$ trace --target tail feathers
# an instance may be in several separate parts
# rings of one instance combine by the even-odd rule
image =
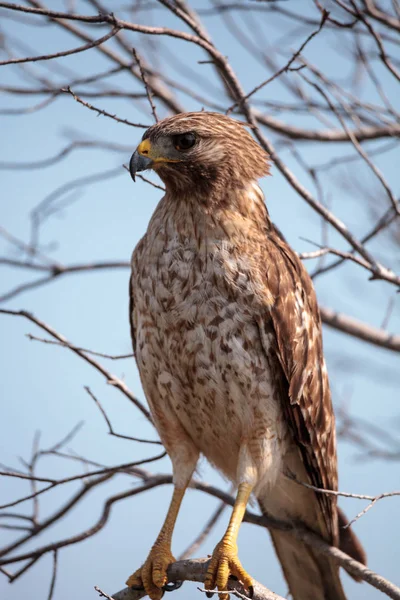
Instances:
[[[309,547],[289,533],[278,531],[270,531],[275,550],[280,561],[284,575],[289,587],[293,600],[346,600],[346,596],[342,587],[337,566],[329,558],[317,554]]]
[[[366,554],[359,540],[352,530],[351,528],[344,528],[348,522],[346,517],[341,509],[338,507],[339,535],[339,548],[351,557],[361,563],[365,565],[367,564],[367,559]],[[352,575],[353,579],[357,581],[361,581],[360,579]]]

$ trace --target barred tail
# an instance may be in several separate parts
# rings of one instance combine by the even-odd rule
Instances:
[[[318,555],[309,547],[289,533],[277,531],[270,531],[272,540],[291,594],[294,600],[346,600],[346,596],[342,587],[337,566],[326,556]]]
[[[293,600],[347,600],[339,576],[339,566],[327,556],[319,554],[311,547],[307,545],[290,533],[271,529],[270,533],[274,547],[278,557]],[[347,554],[361,563],[366,564],[366,556],[361,544],[352,530],[343,528],[347,521],[342,511],[338,508],[339,534],[339,547]],[[268,498],[264,503],[262,498],[258,497],[262,511],[268,514],[265,507],[268,506]],[[282,505],[284,500],[283,496]]]

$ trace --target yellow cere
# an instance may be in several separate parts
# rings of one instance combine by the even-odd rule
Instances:
[[[150,139],[144,139],[139,145],[137,149],[137,150],[140,155],[149,156],[149,158],[151,158],[149,155],[151,148],[151,144],[149,140]]]
[[[164,162],[166,163],[170,163],[181,162],[175,159],[171,159],[158,155],[157,150],[153,148],[149,139],[146,139],[141,142],[137,148],[137,152],[141,155],[146,157],[150,159],[155,163],[160,163]]]

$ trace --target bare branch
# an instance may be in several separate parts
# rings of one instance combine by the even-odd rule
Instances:
[[[136,174],[136,177],[149,184],[153,187],[162,191],[165,191],[165,188],[151,181],[151,180],[140,174]],[[128,166],[124,164],[123,167],[129,174],[129,168]]]
[[[52,157],[35,161],[27,162],[0,162],[0,169],[7,170],[41,169],[47,167],[52,166],[66,157],[75,150],[82,148],[105,149],[124,153],[130,150],[129,148],[109,142],[103,141],[86,141],[82,140],[72,142],[66,146],[60,151]]]
[[[134,127],[142,128],[147,129],[149,125],[138,123],[134,123],[126,119],[122,119],[102,109],[98,108],[87,102],[83,100],[72,91],[70,87],[62,88],[61,91],[62,92],[68,93],[79,103],[93,111],[97,112],[99,116],[102,115],[112,119],[119,123],[122,123]]]
[[[393,351],[400,352],[400,336],[372,326],[347,315],[337,313],[331,309],[320,305],[319,307],[323,323],[342,332],[370,343]],[[122,261],[115,262],[93,263],[80,265],[58,266],[51,275],[15,288],[18,292],[37,287],[45,283],[49,283],[57,277],[65,274],[69,274],[77,272],[114,268],[129,268],[130,263]],[[348,259],[351,255],[332,249],[323,248],[315,252],[309,253],[301,253],[300,258],[314,258],[326,253],[332,252]],[[116,356],[92,351],[88,349],[77,348],[89,354],[115,360],[129,357],[131,355],[122,355]],[[58,341],[54,342],[47,340],[28,334],[27,337],[32,340],[66,347],[70,347],[66,343]],[[29,263],[20,263],[18,266],[31,269],[46,270],[53,270],[51,266],[47,267],[43,265],[36,265]],[[7,260],[9,259],[0,259],[0,263]],[[360,263],[360,258],[354,261]],[[367,262],[362,265],[367,267]]]
[[[105,377],[108,383],[121,391],[140,411],[144,415],[148,421],[152,423],[152,420],[149,412],[139,400],[133,395],[124,382],[107,371],[103,366],[77,347],[71,344],[68,340],[45,323],[26,311],[17,311],[2,309],[0,309],[0,314],[5,314],[15,316],[19,316],[27,319],[35,324],[46,332],[55,339],[63,344],[69,349],[91,365]]]
[[[379,51],[379,55],[382,61],[393,76],[400,82],[400,72],[396,68],[393,63],[389,58],[386,52],[380,35],[374,28],[368,20],[358,8],[354,1],[350,0],[354,10],[358,18],[362,20],[374,39],[378,47]]]
[[[129,263],[124,261],[111,261],[109,262],[88,263],[88,264],[64,266],[56,264],[47,268],[43,265],[39,265],[25,262],[20,264],[21,267],[34,270],[48,270],[50,274],[32,281],[18,285],[1,296],[0,297],[0,303],[1,303],[16,297],[22,293],[35,289],[52,282],[57,279],[65,275],[81,272],[125,268],[129,267]],[[15,267],[17,262],[9,259],[0,258],[0,264],[10,264]]]
[[[156,123],[160,120],[157,118],[156,108],[152,99],[151,93],[142,65],[137,52],[135,48],[133,48],[132,51],[135,59],[139,68],[142,80],[145,87],[147,98],[150,105],[153,116]]]
[[[57,550],[53,550],[53,563],[52,576],[50,584],[49,592],[47,600],[52,600],[54,593],[57,574],[58,560],[58,555]]]
[[[107,474],[112,476],[121,473],[132,473],[131,469],[136,466],[159,460],[167,454],[163,451],[161,454],[144,460],[132,462],[110,467],[103,467],[94,471],[88,471],[84,473],[53,481],[50,485],[39,490],[31,494],[0,506],[0,510],[15,506],[27,501],[35,498],[53,489],[58,486],[78,480],[83,480],[95,476],[99,476]],[[54,451],[48,453],[61,456],[60,452]],[[103,479],[99,478],[96,482],[101,483]],[[6,471],[6,476],[10,471]],[[68,455],[62,455],[70,458]]]
[[[281,75],[289,70],[291,66],[302,52],[310,41],[320,32],[326,21],[328,16],[329,16],[329,12],[324,10],[322,13],[321,21],[318,27],[318,29],[311,33],[302,44],[298,50],[294,53],[286,64],[273,75],[263,82],[251,90],[244,98],[232,105],[227,109],[226,114],[229,114],[236,106],[240,106],[243,102],[248,100],[251,96]]]
[[[54,11],[40,8],[34,8],[22,7],[8,3],[0,2],[0,6],[14,10],[19,10],[48,16],[79,37],[88,41],[93,41],[83,32],[64,21],[64,19],[80,21],[90,23],[109,23],[117,26],[121,29],[126,29],[150,35],[166,35],[194,43],[202,47],[208,52],[214,48],[202,38],[163,27],[159,28],[142,26],[117,19],[112,15],[103,14],[95,17]],[[300,139],[331,142],[347,141],[348,137],[341,130],[326,131],[309,131],[287,125],[254,110],[254,117],[261,123],[283,134],[296,139]],[[391,137],[400,135],[400,124],[394,123],[387,127],[366,127],[353,132],[355,137],[360,141],[368,139],[377,139],[381,137]],[[152,79],[151,84],[152,88],[168,107],[177,112],[181,111],[180,105],[172,99],[170,94],[163,88]],[[99,46],[102,52],[114,60],[117,60],[115,55],[103,46]],[[216,64],[220,64],[221,55],[217,53],[214,57]],[[31,4],[39,4],[32,1]],[[127,63],[126,67],[131,67]]]
[[[350,335],[378,346],[399,352],[400,350],[400,335],[391,334],[381,329],[377,329],[358,320],[336,312],[329,308],[320,306],[320,311],[322,322],[327,325]]]
[[[318,259],[312,276],[330,272],[332,288],[351,272],[392,284],[376,284],[382,301],[366,321],[384,324],[379,328],[337,312],[336,308],[319,307],[325,325],[370,344],[399,353],[400,336],[386,332],[400,278],[386,264],[394,269],[398,262],[395,245],[400,241],[399,200],[393,193],[390,165],[400,136],[400,125],[393,85],[399,81],[398,38],[400,7],[398,0],[392,0],[389,8],[372,0],[331,0],[330,15],[319,0],[315,0],[307,15],[283,0],[212,3],[195,11],[190,1],[174,0],[122,3],[115,17],[107,0],[87,0],[81,4],[91,14],[79,14],[79,2],[64,0],[56,11],[37,0],[27,0],[23,5],[0,1],[0,11],[16,22],[10,34],[3,26],[2,65],[13,64],[14,80],[0,86],[6,102],[0,114],[25,115],[59,106],[58,99],[63,96],[71,110],[68,94],[85,108],[120,123],[145,129],[150,114],[158,121],[155,103],[164,114],[185,112],[181,97],[192,110],[236,111],[236,117],[246,122],[296,197],[310,206],[321,228],[315,235],[315,224],[303,235],[322,240],[316,251],[301,253],[301,259]],[[65,448],[79,429],[79,425],[54,445],[41,449],[36,435],[31,453],[16,469],[0,463],[0,476],[5,482],[20,479],[25,493],[0,507],[0,528],[13,532],[12,542],[0,550],[0,571],[11,582],[21,577],[45,555],[53,556],[51,582],[43,597],[54,598],[59,551],[93,536],[107,525],[114,504],[173,482],[171,474],[154,474],[139,466],[165,457],[165,452],[139,461],[109,466]],[[80,192],[91,184],[123,172],[120,167],[65,182],[42,200],[31,212],[31,240],[27,243],[0,227],[0,235],[11,244],[0,261],[12,278],[1,300],[12,300],[26,291],[36,290],[69,274],[130,267],[129,260],[71,263],[66,256],[62,264],[48,256],[55,246],[42,243],[43,223],[76,200]],[[400,600],[399,588],[328,544],[298,523],[279,521],[247,511],[245,521],[261,526],[285,531],[388,596]],[[352,442],[362,460],[374,458],[397,462],[400,458],[400,441],[395,431],[347,414],[346,408],[337,410],[339,438]],[[106,381],[120,390],[151,423],[149,411],[124,383],[103,367],[104,360],[132,358],[132,354],[115,355],[74,345],[54,329],[25,310],[4,310],[0,314],[24,317],[45,332],[44,338],[28,333],[27,339],[68,349],[99,372]],[[67,174],[78,149],[130,153],[133,147],[108,140],[90,139],[78,129],[49,157],[20,161],[6,155],[0,169],[27,170],[56,165]],[[75,507],[81,506],[92,489],[103,496],[103,506],[88,527],[49,541],[35,538],[71,515]],[[213,32],[223,27],[246,56],[246,71],[259,62],[260,83],[246,94],[228,56],[224,35],[213,40],[200,16],[215,18]],[[52,31],[74,36],[76,48],[48,55],[27,43],[19,24],[43,25],[42,36]],[[233,505],[231,494],[194,478],[190,487],[221,501],[184,555],[195,553],[218,520],[226,504]],[[305,484],[316,492],[362,500],[366,505],[346,526],[350,526],[379,502],[400,492],[388,492],[370,495],[321,489]],[[169,573],[170,581],[200,578],[208,559],[173,564]],[[159,440],[151,440],[116,432],[101,397],[84,387],[105,420],[106,433],[117,438],[160,445]],[[368,370],[368,375],[390,379],[389,365],[378,366],[372,355],[361,362],[354,357],[346,363],[346,372]],[[82,75],[57,58],[92,50],[93,71]],[[102,99],[126,99],[135,112],[133,123],[99,107]],[[316,36],[343,69],[318,69],[321,63],[317,45],[309,44]],[[76,474],[66,477],[39,469],[49,458],[77,468]],[[59,496],[51,490],[69,485],[70,496],[44,517],[40,506]],[[143,590],[126,589],[111,596],[96,587],[99,594],[111,600],[135,600],[144,597]],[[356,178],[363,161],[379,183],[378,193]],[[110,497],[101,486],[110,481],[124,482],[129,477],[127,489]],[[368,201],[358,205],[357,220],[340,196],[344,187],[347,196]],[[284,600],[261,586],[255,590],[255,599]],[[153,25],[154,9],[159,9],[156,25],[177,21],[182,30]],[[244,591],[233,580],[229,593],[245,599]],[[29,502],[27,514],[9,511],[23,502]],[[164,192],[163,186],[139,175],[143,181]],[[276,100],[282,87],[288,97],[282,102]],[[333,169],[339,165],[349,166],[344,174]],[[357,265],[357,269],[339,270],[341,265]],[[306,69],[313,74],[311,82],[303,76]],[[310,183],[310,190],[303,185],[304,174]],[[329,37],[335,35],[335,46],[330,48]],[[288,168],[293,157],[296,162],[293,171]],[[336,145],[345,141],[346,152]],[[261,26],[260,15],[269,16]],[[13,574],[4,566],[14,564]],[[318,153],[320,164],[311,162]],[[185,54],[191,48],[192,62]],[[346,223],[354,222],[351,232]],[[307,59],[302,55],[307,45]]]
[[[16,478],[25,479],[31,481],[53,483],[56,481],[53,479],[44,478],[31,475],[27,475],[23,473],[14,472],[8,471],[0,471],[0,476],[12,477]]]
[[[112,360],[120,360],[134,357],[133,353],[128,354],[116,355],[107,354],[79,347],[78,349],[84,353]],[[62,342],[51,340],[44,338],[40,338],[31,334],[26,334],[26,337],[32,341],[37,341],[46,344],[67,347],[71,347],[67,344]]]
[[[302,486],[315,491],[315,492],[330,495],[364,500],[368,500],[371,502],[349,522],[344,527],[344,529],[348,528],[356,521],[373,507],[379,500],[391,497],[400,496],[400,491],[385,492],[374,496],[362,494],[358,494],[333,490],[322,489],[305,482],[299,481],[293,473],[287,473],[286,476],[291,480]]]
[[[372,0],[362,0],[365,7],[366,12],[375,19],[379,21],[383,24],[395,30],[400,32],[400,23],[398,19],[391,17],[388,13],[384,12],[377,7]]]
[[[84,388],[93,400],[103,416],[109,428],[110,435],[114,436],[121,439],[131,440],[136,442],[161,445],[163,444],[158,440],[149,440],[130,436],[116,433],[113,428],[109,419],[104,409],[99,401],[96,397],[92,392],[88,386]]]
[[[83,45],[77,48],[66,51],[59,52],[52,54],[43,55],[39,56],[22,58],[15,58],[4,61],[0,61],[0,66],[30,62],[36,62],[45,60],[49,60],[83,52],[91,48],[98,46],[111,38],[118,33],[119,29],[118,27],[114,27],[111,32],[108,33],[97,40]]]
[[[206,575],[209,559],[203,559],[181,560],[171,565],[168,569],[168,581],[172,583],[182,581],[193,581],[204,582]],[[253,600],[284,600],[284,598],[274,593],[258,582],[254,580],[254,587]],[[105,595],[106,598],[111,598],[111,600],[139,600],[145,596],[144,590],[137,590],[133,588],[126,588],[112,595],[112,597]],[[247,598],[249,597],[242,585],[237,581],[230,578],[227,591],[240,598]],[[100,591],[97,587],[95,591]]]
[[[378,167],[372,163],[366,152],[363,149],[360,144],[346,124],[342,116],[338,112],[328,96],[321,86],[307,78],[304,74],[300,74],[301,77],[317,90],[324,98],[330,107],[332,111],[337,117],[341,124],[351,140],[356,150],[379,180],[384,188],[397,215],[400,215],[400,209],[398,201],[394,197],[393,193],[390,188]],[[349,116],[350,113],[343,103],[342,105]]]

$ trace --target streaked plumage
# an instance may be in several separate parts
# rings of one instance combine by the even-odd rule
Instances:
[[[335,423],[322,345],[320,318],[312,282],[303,265],[270,220],[257,180],[268,173],[268,156],[241,124],[220,114],[203,112],[183,114],[166,119],[147,130],[143,147],[152,147],[153,167],[166,184],[166,194],[160,202],[143,237],[132,255],[131,320],[135,354],[143,386],[159,434],[173,463],[175,486],[186,486],[201,453],[226,476],[237,484],[248,481],[263,510],[276,518],[301,521],[333,544],[338,544],[338,516],[335,496],[315,493],[288,479],[287,474],[320,488],[337,490]],[[341,600],[345,598],[335,565],[294,539],[290,534],[274,531],[271,535],[294,600]],[[174,146],[177,136],[189,132],[196,138],[194,146],[183,151]]]

